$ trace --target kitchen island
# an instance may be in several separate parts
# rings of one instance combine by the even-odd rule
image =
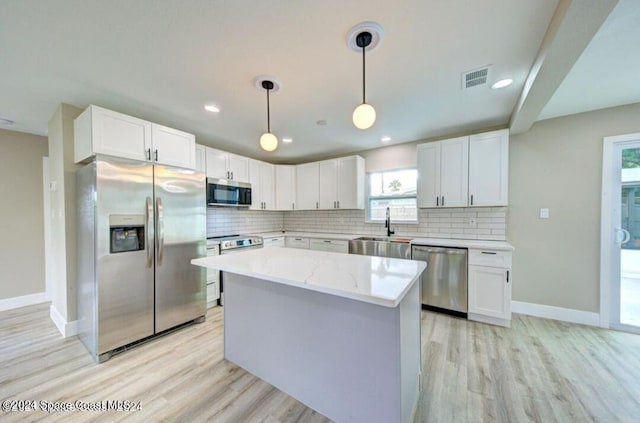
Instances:
[[[419,277],[426,266],[424,262],[275,247],[248,251],[243,253],[193,259],[192,264],[222,270],[225,284],[224,323],[224,357],[331,419],[339,422],[360,421],[410,422],[418,401],[421,359]]]

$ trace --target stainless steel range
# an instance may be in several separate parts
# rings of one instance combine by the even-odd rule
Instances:
[[[219,243],[219,253],[222,255],[243,252],[259,248],[263,248],[263,238],[259,236],[249,235],[232,235],[216,237],[207,237],[207,248],[210,249]],[[220,305],[224,305],[224,280],[221,272],[219,279],[220,283],[220,300],[219,298]]]

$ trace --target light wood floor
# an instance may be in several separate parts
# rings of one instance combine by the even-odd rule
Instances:
[[[207,322],[188,327],[116,356],[102,365],[95,364],[77,338],[63,339],[49,319],[48,304],[0,312],[0,401],[7,399],[59,402],[114,400],[141,401],[141,412],[62,412],[49,415],[43,412],[0,413],[0,421],[169,421],[192,422],[208,420],[218,422],[322,422],[328,419],[222,358],[222,314],[220,308],[208,310]],[[416,422],[528,422],[640,421],[640,336],[518,315],[514,315],[512,330],[431,313],[423,312],[423,366],[425,373]]]

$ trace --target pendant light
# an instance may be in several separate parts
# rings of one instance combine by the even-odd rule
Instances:
[[[371,105],[366,103],[365,66],[365,49],[371,44],[372,36],[370,32],[362,31],[356,37],[356,45],[362,49],[362,76],[363,98],[362,103],[354,109],[353,115],[352,117],[354,125],[359,129],[364,130],[370,128],[375,123],[376,115],[375,109]]]
[[[261,82],[262,88],[266,89],[267,95],[267,132],[263,133],[260,138],[260,147],[264,150],[268,152],[274,151],[278,145],[278,140],[276,136],[270,131],[270,101],[269,94],[270,90],[274,89],[274,85],[273,81],[268,80],[264,80]]]
[[[362,104],[355,108],[352,115],[353,123],[358,129],[368,129],[375,123],[376,115],[375,109],[371,105],[366,103],[366,64],[365,60],[366,52],[370,52],[377,48],[381,42],[384,34],[382,26],[375,22],[368,21],[362,22],[354,26],[348,31],[347,38],[347,44],[352,50],[362,54]]]

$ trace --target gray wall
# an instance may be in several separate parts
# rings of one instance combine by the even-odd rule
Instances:
[[[508,238],[515,247],[513,266],[514,275],[513,300],[594,312],[599,312],[600,219],[603,137],[636,132],[640,132],[640,103],[538,122],[526,133],[510,136],[510,186],[508,216]],[[550,208],[550,219],[538,219],[540,207]]]
[[[39,136],[0,129],[0,204],[0,222],[2,222],[2,243],[0,243],[0,299],[12,298],[31,294],[45,292],[43,186],[43,157],[48,155],[47,138]]]

